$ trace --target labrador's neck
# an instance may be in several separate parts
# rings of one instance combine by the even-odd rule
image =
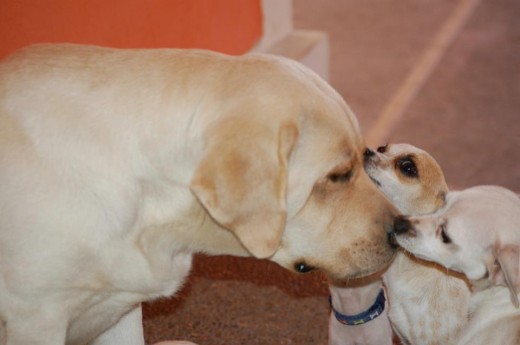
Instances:
[[[190,209],[191,215],[186,217],[192,221],[192,225],[185,225],[178,226],[176,233],[177,239],[192,248],[196,252],[201,252],[210,255],[223,255],[246,256],[252,256],[241,243],[234,233],[218,224],[207,212],[198,201],[195,201]]]
[[[161,251],[172,255],[176,252],[203,253],[210,255],[223,255],[250,256],[249,252],[244,248],[236,236],[230,231],[216,223],[188,189],[162,185],[160,189],[155,189],[146,188],[143,196],[139,214],[139,219],[136,226],[139,234],[139,244],[149,252]]]

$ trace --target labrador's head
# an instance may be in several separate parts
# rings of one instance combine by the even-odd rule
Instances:
[[[395,253],[387,238],[398,212],[371,181],[363,169],[363,154],[365,149],[356,118],[340,96],[335,91],[312,72],[292,61],[258,56],[244,57],[233,67],[238,76],[228,83],[241,85],[241,89],[221,90],[221,97],[233,97],[233,102],[225,110],[226,115],[216,121],[206,130],[205,153],[192,181],[191,189],[216,221],[236,234],[243,245],[251,254],[259,258],[268,258],[291,270],[305,272],[315,268],[323,270],[334,279],[345,279],[371,274],[386,265]]]

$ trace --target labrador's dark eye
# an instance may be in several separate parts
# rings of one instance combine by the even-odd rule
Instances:
[[[296,271],[299,273],[307,273],[313,271],[315,268],[312,266],[308,265],[304,262],[299,262],[294,265],[295,272]]]
[[[411,157],[404,157],[397,162],[397,167],[405,176],[409,177],[414,178],[418,177],[418,170],[415,164],[415,163]]]
[[[452,243],[452,242],[451,238],[447,235],[446,230],[446,225],[444,224],[442,225],[441,226],[441,238],[443,243],[447,244]]]
[[[351,179],[353,174],[352,170],[349,170],[343,173],[331,173],[328,177],[331,182],[338,183],[342,183],[347,182]]]

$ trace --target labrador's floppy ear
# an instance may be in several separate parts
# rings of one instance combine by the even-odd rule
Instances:
[[[491,272],[490,277],[496,285],[506,285],[511,293],[511,301],[516,308],[519,308],[519,303],[518,294],[520,287],[520,251],[519,247],[510,245],[502,247],[496,244],[493,250],[493,254],[498,265],[496,272]]]
[[[286,217],[287,166],[290,153],[298,136],[297,126],[292,123],[275,124],[246,117],[235,117],[221,121],[208,132],[204,155],[196,170],[190,186],[192,191],[214,219],[223,226],[234,232],[246,249],[257,258],[267,258],[274,254],[279,245],[285,225]]]

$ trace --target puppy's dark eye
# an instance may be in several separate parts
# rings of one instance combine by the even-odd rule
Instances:
[[[414,178],[418,177],[418,170],[415,164],[415,163],[411,157],[404,157],[397,162],[397,167],[405,176],[409,177]]]
[[[343,183],[347,182],[351,179],[353,175],[353,171],[352,170],[348,170],[348,171],[340,173],[332,173],[328,175],[329,180],[334,183]]]
[[[446,224],[442,224],[444,225],[441,225],[441,238],[443,243],[447,244],[452,243],[452,242],[451,238],[447,235],[446,230]]]

